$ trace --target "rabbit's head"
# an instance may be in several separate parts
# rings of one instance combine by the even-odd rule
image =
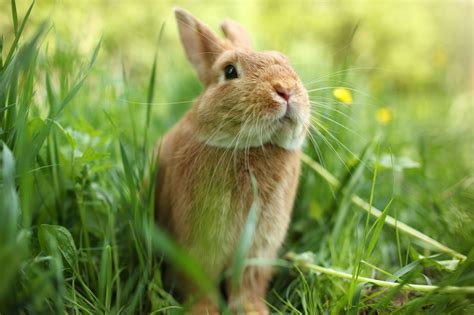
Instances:
[[[194,67],[205,89],[194,105],[196,133],[200,141],[207,145],[226,148],[243,148],[256,147],[270,143],[289,150],[298,149],[303,142],[310,121],[310,109],[307,91],[286,57],[277,51],[257,52],[252,50],[250,36],[238,23],[227,19],[220,25],[226,38],[221,39],[205,25],[185,10],[175,9],[180,36],[188,59]]]

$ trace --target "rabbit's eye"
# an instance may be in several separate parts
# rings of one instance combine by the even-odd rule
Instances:
[[[231,65],[227,65],[224,70],[225,78],[226,80],[230,80],[238,78],[238,74],[237,70],[234,66],[230,64]]]

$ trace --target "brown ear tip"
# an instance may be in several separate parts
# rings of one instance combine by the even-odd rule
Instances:
[[[232,21],[232,20],[228,18],[225,18],[220,24],[221,27],[223,27],[233,22]]]
[[[242,27],[237,22],[232,19],[228,18],[225,18],[221,23],[220,25],[221,29],[232,28],[232,27],[236,27],[241,29]]]
[[[190,15],[191,14],[187,11],[179,7],[175,6],[173,9],[173,11],[175,15],[176,19],[182,20],[186,21]]]

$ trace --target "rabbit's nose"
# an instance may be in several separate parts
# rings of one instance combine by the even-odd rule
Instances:
[[[290,97],[290,93],[289,89],[285,87],[282,84],[278,83],[277,83],[273,85],[273,86],[277,94],[287,102],[288,102]]]
[[[290,96],[288,96],[290,95],[284,92],[277,91],[277,94],[288,102]]]

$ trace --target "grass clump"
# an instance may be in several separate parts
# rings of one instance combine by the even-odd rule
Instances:
[[[198,265],[154,223],[153,180],[157,170],[151,154],[153,144],[184,112],[200,89],[190,72],[168,70],[166,55],[174,55],[164,22],[157,29],[158,40],[148,58],[133,59],[125,50],[122,56],[115,52],[116,34],[107,34],[90,49],[87,57],[51,24],[33,19],[37,10],[39,15],[47,9],[34,3],[19,11],[14,0],[8,6],[10,28],[0,40],[0,282],[0,313],[81,313],[174,314],[185,309],[162,285],[161,265],[164,260],[175,265],[207,289],[209,285]],[[398,73],[361,69],[360,60],[355,60],[358,32],[366,36],[363,24],[350,33],[347,25],[335,24],[332,29],[337,34],[351,34],[350,38],[334,36],[328,38],[335,46],[334,61],[321,53],[322,60],[313,67],[321,70],[324,64],[332,64],[328,76],[317,76],[300,67],[312,99],[314,127],[305,147],[303,171],[292,223],[280,259],[272,262],[245,260],[246,248],[254,228],[256,208],[252,209],[236,258],[229,275],[238,278],[239,271],[247,264],[273,263],[276,271],[267,300],[272,312],[285,314],[352,313],[473,313],[474,237],[472,161],[468,159],[472,148],[472,125],[463,121],[444,104],[452,100],[456,110],[463,111],[466,98],[464,90],[448,87],[440,70],[427,80],[421,73],[409,73],[413,86],[403,84]],[[293,55],[297,69],[306,56],[298,57],[301,52],[311,49],[295,34]],[[257,12],[267,12],[264,0],[252,7]],[[416,105],[400,109],[386,105],[391,102]],[[376,87],[381,81],[395,82],[393,87]],[[262,13],[262,27],[271,24]],[[342,8],[337,13],[352,21]],[[151,182],[144,189],[141,184],[147,177]],[[279,12],[280,21],[286,21],[284,12]],[[373,55],[384,52],[374,47]]]

